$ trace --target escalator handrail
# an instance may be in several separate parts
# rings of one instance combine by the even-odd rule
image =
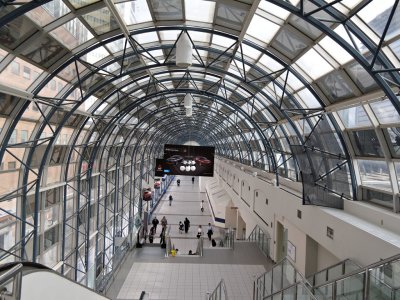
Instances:
[[[52,273],[59,276],[84,288],[106,299],[111,299],[104,295],[84,285],[69,278],[68,278],[52,269],[39,263],[30,262],[26,261],[21,261],[19,262],[13,262],[0,265],[0,272],[8,271],[9,270],[14,267],[18,265],[22,265],[20,270],[19,271],[23,273],[25,268],[29,268],[26,273],[40,272],[40,271]],[[0,282],[1,285],[4,282]]]
[[[20,264],[22,264],[23,267],[29,267],[34,269],[51,270],[53,269],[39,263],[30,262],[26,261],[16,261],[18,262],[13,262],[7,263],[0,265],[0,273],[1,273],[10,269]]]

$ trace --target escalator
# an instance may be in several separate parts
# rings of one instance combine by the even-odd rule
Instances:
[[[0,300],[55,300],[76,300],[80,299],[91,300],[107,300],[109,298],[97,293],[89,288],[69,279],[50,269],[40,264],[28,262],[16,262],[0,266]]]

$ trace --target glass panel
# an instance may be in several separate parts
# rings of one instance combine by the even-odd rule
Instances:
[[[192,21],[196,21],[210,23],[213,21],[215,9],[215,2],[210,1],[196,0],[185,0],[185,16],[187,20]]]
[[[305,36],[300,34],[299,32],[295,30],[290,26],[284,26],[279,32],[270,45],[275,48],[281,52],[290,59],[294,59],[298,55],[307,47],[308,47],[312,40],[308,40]]]
[[[363,185],[391,191],[392,190],[391,185],[389,179],[388,167],[385,161],[365,160],[358,160],[359,169],[361,177],[361,181]]]
[[[332,294],[333,292],[333,284],[329,284],[318,288],[314,290],[315,295],[317,299],[322,300],[333,300]]]
[[[357,85],[364,93],[373,90],[377,88],[377,85],[375,81],[363,67],[357,62],[354,62],[349,65],[345,67],[345,69],[349,74],[353,80]]]
[[[336,282],[336,299],[363,299],[364,291],[364,273],[360,273],[362,274],[356,274],[350,277],[340,281]]]
[[[350,61],[353,57],[345,50],[338,44],[329,37],[324,37],[319,44],[324,48],[324,50],[328,52],[338,63],[342,65]]]
[[[0,41],[1,45],[10,49],[14,49],[26,39],[30,36],[37,31],[36,27],[34,23],[24,16],[22,16],[12,20],[12,21],[1,27],[0,32]]]
[[[53,0],[41,6],[26,13],[27,16],[40,26],[44,26],[61,17],[69,13],[70,11],[68,7],[64,3],[62,0]]]
[[[317,81],[317,83],[321,88],[324,93],[332,103],[355,96],[356,94],[352,87],[348,82],[348,77],[344,74],[342,70],[336,70],[331,72]]]
[[[395,123],[400,122],[400,114],[398,113],[389,99],[385,99],[385,100],[374,102],[370,104],[371,107],[375,115],[380,123],[383,124]]]
[[[252,19],[246,34],[247,34],[257,39],[263,43],[264,44],[265,44],[269,43],[275,34],[279,29],[279,26],[256,14]],[[268,30],[258,30],[261,28],[268,28]]]
[[[158,20],[174,20],[181,19],[183,18],[182,9],[182,1],[180,0],[152,0],[150,1],[155,18]]]
[[[82,16],[86,21],[95,31],[99,35],[113,30],[118,28],[119,27],[117,22],[111,13],[108,8],[104,7],[104,8],[98,10]]]
[[[75,8],[80,8],[100,1],[96,0],[69,0],[69,1],[74,7]]]
[[[59,59],[63,56],[67,54],[67,49],[63,47],[63,46],[50,36],[46,35],[39,35],[36,39],[32,40],[28,47],[22,50],[22,55],[29,59],[30,59],[39,64],[40,64],[46,68],[50,66]]]
[[[283,268],[282,264],[278,265],[277,265],[273,268],[272,273],[273,284],[272,289],[273,292],[277,292],[277,291],[281,290],[282,286],[282,266]]]
[[[349,134],[350,140],[353,146],[356,155],[361,156],[365,156],[384,157],[383,151],[378,139],[374,130],[362,130],[358,131],[350,131]]]
[[[306,53],[300,57],[296,64],[314,80],[329,72],[333,70],[333,68],[318,52],[313,49],[311,49]]]
[[[93,36],[85,26],[76,18],[50,32],[50,34],[64,45],[69,49],[72,49],[92,38]]]
[[[393,208],[393,195],[382,192],[371,190],[367,188],[363,187],[362,192],[363,190],[363,201],[367,201],[372,202],[376,204],[391,208]]]
[[[345,127],[348,128],[352,128],[368,126],[372,126],[372,124],[368,116],[365,111],[365,109],[361,106],[356,106],[358,107],[353,107],[341,110],[337,112]]]
[[[388,127],[390,128],[385,128],[383,129],[385,137],[389,146],[389,149],[393,157],[398,158],[400,157],[400,127]]]
[[[115,4],[115,5],[122,18],[127,25],[129,25],[153,21],[146,0],[137,0],[135,1],[126,2]]]

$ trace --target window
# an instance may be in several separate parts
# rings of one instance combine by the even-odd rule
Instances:
[[[1,163],[0,166],[0,171],[3,171],[4,169],[4,163]]]
[[[14,61],[11,64],[11,72],[16,75],[19,75],[20,73],[20,67],[19,63],[18,63]]]
[[[28,139],[28,131],[26,130],[21,130],[20,135],[21,142],[26,142]]]
[[[60,82],[59,81],[57,85],[58,87],[58,92],[60,92],[62,90],[63,86],[64,85]]]
[[[54,92],[56,89],[56,82],[54,79],[50,81],[50,87]]]
[[[58,242],[59,235],[58,232],[58,225],[51,228],[44,233],[44,250],[46,250],[53,245]]]
[[[23,68],[23,77],[26,79],[30,79],[31,77],[31,71],[29,67],[25,66]]]
[[[15,170],[16,168],[16,162],[14,161],[10,162],[8,162],[8,170]]]
[[[9,140],[9,144],[15,144],[17,141],[17,131],[15,128]]]
[[[32,78],[34,80],[36,80],[39,75],[39,73],[35,71],[33,71]]]

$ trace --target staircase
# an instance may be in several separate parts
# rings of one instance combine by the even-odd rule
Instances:
[[[296,300],[294,299],[332,300],[336,299],[345,300],[400,300],[400,254],[362,268],[350,260],[346,260],[331,266],[312,275],[306,279],[303,275],[299,273],[289,259],[285,258],[270,270],[259,277],[254,283],[253,300],[287,299]]]

